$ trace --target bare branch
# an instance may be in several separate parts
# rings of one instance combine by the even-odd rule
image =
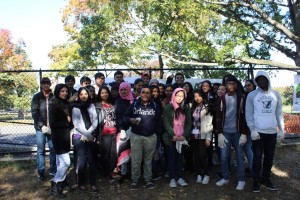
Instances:
[[[293,41],[297,43],[300,43],[300,38],[292,33],[292,32],[280,23],[270,17],[262,10],[255,4],[252,4],[251,1],[248,1],[252,9],[253,9],[261,15],[263,19],[264,19],[269,23],[275,27],[281,32],[284,34]]]
[[[285,68],[300,68],[300,66],[292,65],[283,63],[270,60],[259,59],[247,58],[228,58],[230,59],[226,59],[226,61],[231,62],[246,64],[266,65],[272,66],[274,67]]]
[[[160,53],[160,55],[166,57],[175,62],[178,63],[186,65],[190,65],[205,66],[219,66],[219,64],[217,63],[209,63],[199,62],[195,62],[181,61],[172,57],[171,56],[166,54]]]

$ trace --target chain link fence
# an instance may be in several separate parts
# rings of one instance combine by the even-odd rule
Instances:
[[[68,74],[75,74],[77,84],[81,76],[89,76],[93,82],[94,80],[93,76],[97,72],[102,72],[107,76],[111,76],[110,73],[114,73],[117,69],[108,69],[104,71],[96,69],[97,70],[87,70],[81,71],[69,70],[65,71],[57,70],[38,70],[16,71],[0,71],[0,157],[29,156],[35,155],[36,151],[36,145],[35,130],[33,125],[33,121],[30,110],[31,100],[34,94],[39,91],[39,84],[42,77],[45,76],[49,77],[52,81],[52,89],[58,83],[64,82],[64,76]],[[285,125],[285,138],[290,138],[295,139],[299,138],[300,132],[300,128],[299,124],[300,120],[300,115],[292,113],[293,86],[287,84],[287,86],[273,88],[281,94],[283,101],[283,106]],[[127,69],[121,69],[124,73],[125,80],[130,78],[139,77],[141,76],[135,72],[141,69],[130,69],[131,71]],[[147,69],[146,71],[156,78],[160,70],[156,69]],[[227,74],[231,69],[210,68],[209,70],[213,70]],[[250,74],[247,68],[239,69],[239,71],[243,70],[247,77],[243,78],[249,78]],[[194,70],[196,68],[186,69],[172,69],[181,71],[188,70]],[[278,69],[275,71],[271,71],[271,73],[278,73]],[[171,69],[164,69],[164,72],[166,72]],[[199,73],[202,69],[196,69]],[[219,80],[223,79],[221,75]]]

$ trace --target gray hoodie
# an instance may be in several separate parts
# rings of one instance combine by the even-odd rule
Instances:
[[[282,109],[282,101],[279,93],[271,89],[270,79],[267,73],[263,71],[258,71],[254,79],[254,83],[257,87],[257,89],[253,91],[247,96],[246,105],[246,112],[245,110],[246,120],[247,124],[251,132],[254,130],[261,133],[269,134],[273,134],[277,133],[277,126],[282,132],[284,129],[284,123]],[[258,87],[256,80],[257,76],[263,76],[267,78],[269,83],[268,90],[269,91],[265,91]]]

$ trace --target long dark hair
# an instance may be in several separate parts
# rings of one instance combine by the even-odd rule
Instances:
[[[206,96],[203,91],[196,89],[198,90],[194,90],[193,94],[197,93],[198,95],[202,97],[203,101],[202,104],[204,108],[205,109],[207,110],[207,114],[211,114],[212,116],[213,112],[213,105],[207,100]],[[198,105],[198,103],[194,100],[196,99],[193,99],[191,111],[192,111],[192,113],[194,112]]]
[[[59,83],[61,84],[58,84],[55,86],[54,93],[55,98],[63,101],[67,101],[69,99],[70,95],[70,91],[69,87],[65,84]],[[60,92],[64,87],[67,88],[68,94],[68,96],[66,100],[61,99],[59,96]]]
[[[187,98],[186,96],[185,103],[187,104],[191,103],[193,100],[193,87],[191,83],[189,82],[184,82],[183,86],[186,85],[188,85],[190,89],[188,93],[187,94]]]
[[[108,97],[107,102],[111,104],[113,104],[113,101],[111,93],[108,87],[106,86],[101,86],[98,91],[98,93],[97,98],[100,103],[102,102],[101,93],[102,90],[106,90],[108,93]]]
[[[51,102],[52,105],[55,105],[56,109],[63,110],[67,116],[70,116],[69,107],[69,102],[68,100],[70,96],[70,92],[69,87],[65,84],[58,84],[55,86],[54,93],[54,97]],[[59,96],[60,92],[63,88],[67,88],[68,94],[67,99],[61,99]]]

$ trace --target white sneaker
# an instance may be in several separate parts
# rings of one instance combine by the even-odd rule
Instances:
[[[183,187],[183,186],[187,186],[188,185],[186,181],[182,178],[180,178],[177,182],[179,185]]]
[[[202,182],[202,178],[201,175],[197,175],[196,179],[196,183],[201,183]]]
[[[206,175],[205,175],[202,181],[202,184],[208,184],[210,179],[210,177]]]
[[[170,183],[169,184],[170,187],[172,188],[176,188],[177,187],[176,180],[175,179],[171,179]]]
[[[226,185],[229,183],[229,180],[222,179],[216,183],[217,186],[221,186]]]
[[[236,190],[243,190],[245,185],[245,181],[238,181],[238,186],[237,184]]]

